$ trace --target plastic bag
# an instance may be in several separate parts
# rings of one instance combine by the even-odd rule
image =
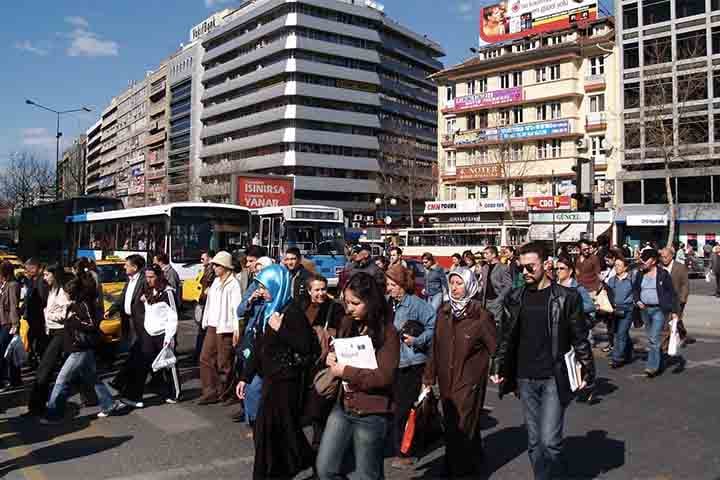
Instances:
[[[711,283],[714,281],[714,277],[715,277],[712,271],[710,270],[706,271],[705,280],[707,283]]]
[[[401,445],[401,451],[404,455],[408,455],[412,452],[419,453],[430,446],[442,436],[443,432],[442,420],[438,407],[438,401],[431,389],[423,389],[409,415]]]
[[[176,364],[177,360],[172,349],[168,346],[165,346],[160,352],[154,360],[152,364],[152,368],[154,372],[164,369],[171,368]]]
[[[5,359],[10,362],[18,368],[21,368],[27,359],[27,353],[25,349],[21,338],[19,334],[15,334],[11,340],[4,354]]]
[[[680,336],[678,329],[678,320],[674,319],[670,321],[670,335],[668,347],[668,356],[677,356],[678,354],[679,346],[681,341]]]

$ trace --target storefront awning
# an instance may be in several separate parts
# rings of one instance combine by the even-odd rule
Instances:
[[[559,224],[555,226],[556,241],[560,243],[573,243],[578,241],[585,236],[587,229],[587,224],[575,223],[577,224]],[[534,240],[553,241],[553,224],[532,224],[529,230],[529,239]],[[595,239],[605,233],[611,228],[611,224],[605,223],[596,223],[594,229]]]

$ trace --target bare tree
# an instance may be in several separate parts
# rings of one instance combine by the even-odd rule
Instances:
[[[6,167],[0,171],[0,198],[11,210],[13,216],[18,215],[23,208],[35,205],[54,193],[55,183],[55,172],[53,164],[46,160],[39,160],[32,153],[21,152],[10,155],[9,161]]]
[[[698,71],[690,70],[678,77],[677,85],[673,87],[671,43],[655,40],[644,47],[645,65],[658,65],[651,70],[646,67],[643,94],[635,97],[637,104],[641,109],[640,123],[626,126],[625,149],[642,148],[644,139],[643,164],[660,163],[664,172],[665,192],[669,216],[669,230],[666,244],[671,247],[675,236],[676,216],[676,200],[673,188],[673,169],[691,166],[702,166],[702,157],[707,158],[708,148],[709,136],[709,126],[706,108],[699,109],[694,105],[695,101],[706,99],[708,94],[707,69],[703,66]],[[706,56],[705,36],[680,42],[676,51],[679,60]],[[693,160],[692,156],[701,156]]]

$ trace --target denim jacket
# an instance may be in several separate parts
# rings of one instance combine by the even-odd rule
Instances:
[[[573,288],[577,290],[580,295],[582,299],[583,306],[583,310],[586,315],[590,315],[596,312],[596,307],[586,288],[579,284],[575,278],[573,278],[569,288]]]
[[[400,302],[395,306],[394,325],[398,332],[400,332],[404,324],[408,321],[412,320],[424,325],[423,333],[415,339],[412,347],[407,346],[400,337],[400,357],[399,368],[423,364],[427,361],[427,352],[430,352],[431,344],[434,334],[436,318],[436,313],[430,304],[414,295],[406,294]]]
[[[440,293],[449,291],[447,277],[442,267],[438,266],[435,266],[429,269],[426,269],[425,282],[425,287],[427,297],[432,297]]]

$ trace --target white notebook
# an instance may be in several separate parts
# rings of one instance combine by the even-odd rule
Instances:
[[[570,384],[571,390],[574,392],[578,390],[582,382],[582,368],[581,364],[577,361],[575,353],[574,348],[571,347],[570,351],[564,355],[564,358]]]

